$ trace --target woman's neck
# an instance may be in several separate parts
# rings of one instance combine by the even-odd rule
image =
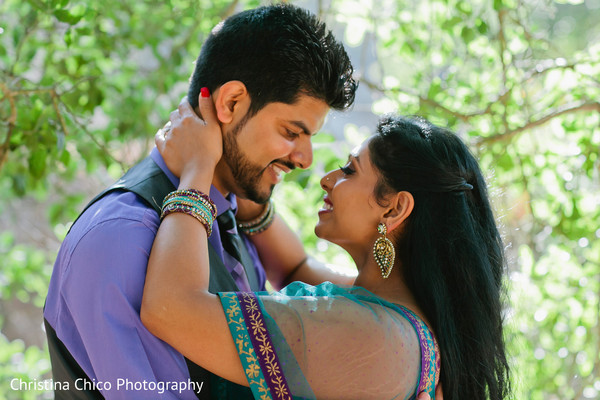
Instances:
[[[416,302],[412,293],[405,284],[401,271],[402,269],[399,261],[396,262],[389,277],[385,279],[382,277],[380,269],[372,255],[369,255],[361,264],[357,263],[358,275],[354,283],[355,286],[360,286],[381,297],[393,303],[401,304],[411,308],[416,307]]]

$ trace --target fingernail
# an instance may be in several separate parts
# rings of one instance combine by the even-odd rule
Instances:
[[[201,87],[201,97],[206,98],[208,98],[210,96],[210,92],[208,88],[207,87],[203,87],[202,89]]]

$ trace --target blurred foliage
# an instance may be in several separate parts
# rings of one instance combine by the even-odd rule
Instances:
[[[488,176],[492,194],[505,237],[510,262],[507,280],[507,338],[513,366],[513,381],[516,399],[600,399],[600,153],[600,3],[596,0],[323,0],[293,2],[314,8],[338,33],[342,31],[361,81],[377,114],[392,111],[423,115],[458,132],[478,156]],[[17,301],[41,308],[58,244],[86,199],[108,182],[147,153],[155,132],[186,91],[188,78],[204,37],[216,23],[233,12],[262,4],[257,0],[148,0],[136,1],[110,0],[0,0],[0,218],[7,223],[0,235],[0,304]],[[313,228],[322,194],[318,183],[322,171],[336,168],[365,133],[362,128],[348,123],[341,134],[316,136],[315,165],[310,171],[294,171],[277,191],[278,208],[310,248],[328,262],[349,264],[347,256],[313,237]],[[5,335],[6,322],[12,315],[3,313],[0,324],[0,398],[38,398],[46,392],[12,392],[9,381],[14,377],[32,380],[50,377],[46,350]],[[27,240],[18,218],[33,210],[22,206],[26,200],[44,212],[41,225],[47,225],[50,239],[41,244]],[[82,187],[90,181],[94,189],[82,195]]]

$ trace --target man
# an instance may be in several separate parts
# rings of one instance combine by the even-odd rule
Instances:
[[[245,237],[237,234],[235,224],[236,195],[264,205],[282,174],[297,167],[306,168],[312,163],[311,136],[319,130],[329,109],[345,109],[352,104],[356,88],[351,64],[343,47],[314,15],[291,5],[275,5],[246,11],[231,17],[215,28],[203,46],[191,79],[188,101],[196,108],[200,88],[207,87],[212,94],[224,135],[224,154],[215,174],[210,195],[217,205],[219,222],[215,222],[210,240],[211,264],[211,291],[264,290],[267,274],[276,288],[288,280],[303,279],[312,283],[331,278],[314,263],[307,262],[302,249],[294,253],[298,259],[265,250],[268,246],[258,242],[259,250]],[[139,313],[148,256],[160,221],[158,212],[164,195],[178,186],[178,178],[166,166],[155,148],[149,157],[132,169],[116,184],[93,200],[75,222],[60,249],[51,280],[44,313],[54,378],[62,389],[55,392],[56,398],[184,398],[253,398],[248,389],[212,376],[187,360],[173,348],[150,334],[141,323]],[[263,268],[259,254],[270,259]]]

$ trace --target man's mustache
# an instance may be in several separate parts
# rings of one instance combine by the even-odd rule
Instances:
[[[290,172],[294,170],[297,167],[292,162],[288,160],[283,160],[279,159],[271,162],[267,167],[272,165],[274,164],[278,164],[282,165],[286,167],[290,170]]]

